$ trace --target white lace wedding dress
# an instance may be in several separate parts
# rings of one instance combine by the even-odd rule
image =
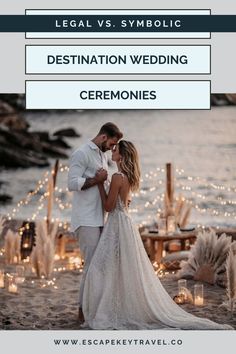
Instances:
[[[147,255],[138,231],[132,222],[127,210],[119,196],[116,207],[109,215],[96,250],[88,270],[85,281],[82,306],[85,318],[84,328],[99,329],[115,329],[119,330],[130,329],[159,329],[161,328],[207,330],[234,329],[228,325],[218,324],[207,319],[200,318],[186,312],[174,302],[163,287],[160,281],[155,273],[152,265]]]

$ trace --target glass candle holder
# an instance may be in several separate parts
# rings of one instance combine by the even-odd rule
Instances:
[[[4,288],[4,277],[5,279],[4,269],[0,268],[0,288]]]
[[[15,275],[12,275],[8,277],[8,291],[11,293],[17,294],[18,293],[18,289],[15,279],[16,279]]]
[[[179,295],[185,291],[183,289],[187,288],[187,280],[185,279],[179,279],[178,282],[178,293]]]
[[[168,235],[173,235],[176,229],[176,227],[175,216],[169,216],[167,219],[167,229]]]
[[[204,284],[195,284],[194,287],[194,304],[197,306],[202,306],[204,303],[203,285]]]
[[[164,236],[166,233],[166,218],[163,217],[159,219],[158,228],[158,232],[160,236]]]
[[[20,284],[24,283],[25,279],[25,269],[23,265],[20,265],[16,266],[16,276],[15,278],[16,284]]]

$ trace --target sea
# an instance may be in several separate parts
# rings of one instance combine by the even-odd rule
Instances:
[[[186,201],[183,213],[191,206],[188,225],[201,226],[236,227],[236,106],[226,106],[224,107],[213,107],[209,110],[102,110],[39,112],[25,112],[24,116],[30,124],[30,131],[47,131],[51,134],[60,129],[72,127],[82,135],[78,138],[64,138],[71,146],[68,154],[96,135],[102,125],[108,121],[116,123],[124,134],[124,139],[131,141],[135,144],[139,153],[142,173],[141,191],[134,195],[130,208],[131,216],[138,225],[155,224],[164,208],[164,196],[166,185],[166,164],[171,162],[174,179],[174,196],[177,201],[181,197]],[[12,218],[27,219],[45,217],[47,212],[47,200],[43,196],[47,187],[47,179],[56,159],[50,159],[51,166],[46,168],[35,168],[7,170],[1,170],[0,180],[8,182],[3,186],[3,192],[10,194],[14,198],[10,204],[0,206],[0,213]],[[57,179],[57,188],[52,213],[52,217],[62,222],[69,222],[71,211],[71,193],[67,191],[67,173],[68,159],[60,160],[60,166]],[[111,165],[110,174],[114,172],[116,167]],[[32,197],[27,194],[31,191],[36,191]]]

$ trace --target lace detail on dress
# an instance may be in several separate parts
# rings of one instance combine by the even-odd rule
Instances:
[[[119,196],[114,210],[109,214],[96,250],[87,273],[84,286],[83,303],[83,311],[86,320],[84,326],[94,329],[191,329],[201,330],[233,329],[230,325],[218,324],[207,319],[197,317],[186,312],[175,303],[165,290],[155,273],[152,265],[146,253],[139,233],[128,214],[127,209]]]

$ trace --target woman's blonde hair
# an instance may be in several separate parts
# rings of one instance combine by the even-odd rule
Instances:
[[[130,184],[131,188],[132,191],[136,191],[139,189],[140,183],[140,178],[141,172],[140,174],[139,158],[138,153],[133,143],[125,140],[121,140],[119,143],[119,153],[122,157],[120,164],[120,167],[127,177]]]

